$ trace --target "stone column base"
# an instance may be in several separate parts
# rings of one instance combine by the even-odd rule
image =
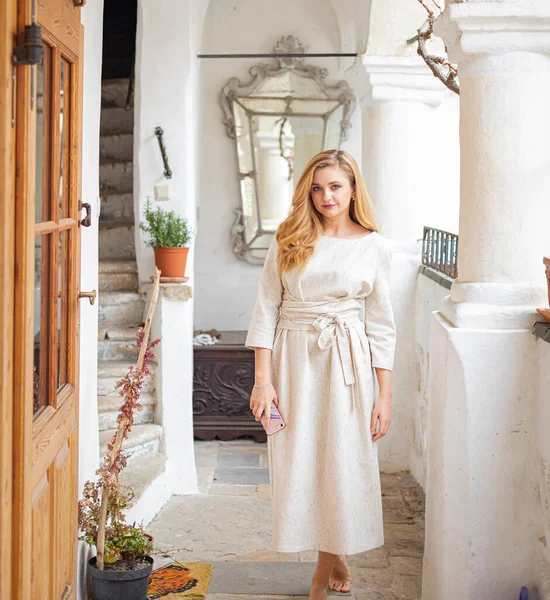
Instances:
[[[540,529],[540,503],[538,493],[536,459],[536,406],[538,395],[538,364],[535,338],[529,330],[486,327],[482,330],[453,327],[441,313],[435,313],[432,323],[428,431],[428,470],[426,492],[426,532],[422,600],[493,600],[518,597],[521,585],[534,585],[538,533]],[[464,303],[472,323],[484,322],[471,305]]]
[[[454,327],[496,330],[530,329],[535,321],[542,320],[542,316],[536,312],[536,308],[546,304],[546,295],[544,287],[532,284],[512,283],[471,283],[453,282],[450,295],[442,300],[441,307],[441,313]]]

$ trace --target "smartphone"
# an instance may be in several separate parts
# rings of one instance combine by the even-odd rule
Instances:
[[[273,401],[271,405],[270,416],[270,423],[268,428],[266,428],[265,421],[266,417],[263,414],[260,419],[260,420],[264,429],[268,435],[272,435],[285,427],[285,423],[282,416],[274,402]]]

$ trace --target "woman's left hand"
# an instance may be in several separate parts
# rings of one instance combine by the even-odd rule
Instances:
[[[371,427],[372,441],[374,442],[386,435],[389,429],[391,421],[391,397],[387,397],[380,395],[373,408],[371,420]],[[377,421],[379,421],[380,425],[377,432]]]

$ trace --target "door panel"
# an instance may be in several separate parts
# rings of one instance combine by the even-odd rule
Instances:
[[[42,515],[50,515],[52,508],[52,487],[50,483],[49,474],[45,474],[35,487],[33,491],[32,508],[32,553],[30,557],[32,561],[32,578],[31,582],[32,598],[56,598],[51,593],[52,573],[47,566],[51,562],[50,545],[51,533],[50,528],[51,524],[49,519],[43,519]]]
[[[62,554],[65,548],[70,548],[74,543],[75,532],[77,527],[75,510],[71,503],[73,497],[64,491],[74,488],[73,478],[77,467],[76,462],[77,456],[72,447],[76,442],[76,436],[73,434],[64,445],[56,457],[54,474],[55,482],[55,547]],[[59,583],[58,594],[59,599],[64,592],[66,583],[74,580],[74,562],[60,560],[59,553],[55,560],[58,566],[57,580]]]
[[[81,123],[81,42],[80,9],[70,0],[35,0],[35,22],[41,26],[45,53],[41,65],[17,67],[17,175],[15,324],[16,380],[14,389],[15,427],[22,437],[14,449],[14,497],[20,519],[14,520],[14,539],[24,540],[23,545],[12,544],[16,566],[12,583],[12,597],[20,599],[75,598],[76,583],[78,448],[78,331],[77,327],[80,237],[79,218]],[[32,20],[32,0],[19,0],[18,31]]]

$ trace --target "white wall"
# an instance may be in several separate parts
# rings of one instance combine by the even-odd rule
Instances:
[[[550,421],[550,368],[550,343],[538,340],[537,347],[538,355],[539,386],[536,419],[538,427],[537,443],[538,455],[537,466],[540,497],[541,529],[538,536],[533,541],[537,546],[539,559],[537,563],[536,576],[536,582],[541,592],[541,600],[550,600],[550,454],[550,437],[548,433],[548,425]]]
[[[92,205],[92,225],[88,228],[81,228],[81,291],[98,290],[98,223],[100,202],[99,195],[99,135],[101,88],[103,1],[90,2],[81,12],[84,29],[83,128],[82,151],[82,199]],[[97,400],[97,359],[98,303],[92,306],[86,299],[80,302],[80,383],[79,406],[79,495],[85,481],[92,479],[98,466],[99,452]],[[78,581],[78,598],[88,598],[85,588],[84,571],[89,550],[85,543],[79,542]]]
[[[155,185],[170,185],[170,199],[159,204],[164,209],[172,209],[187,218],[192,229],[196,229],[197,161],[198,63],[197,55],[207,0],[139,0],[136,39],[136,73],[134,123],[134,212],[136,216],[136,253],[141,292],[150,292],[150,278],[154,270],[153,249],[145,247],[145,238],[138,225],[147,196],[155,203]],[[165,474],[149,489],[142,515],[153,516],[161,501],[173,493],[193,493],[197,485],[194,465],[192,399],[193,365],[192,355],[193,301],[191,293],[183,301],[167,300],[171,292],[162,289],[156,311],[153,334],[162,338],[159,348],[158,399],[156,419],[163,427],[163,451],[167,458]],[[157,138],[154,133],[157,126],[162,126],[172,178],[166,181]],[[193,243],[188,256],[186,275],[193,290],[198,286],[194,278],[194,247]],[[181,289],[176,285],[172,290],[177,296]]]
[[[163,209],[172,209],[189,220],[191,227],[195,228],[196,179],[197,163],[196,141],[197,131],[197,45],[201,27],[201,15],[207,0],[139,0],[136,42],[134,129],[134,212],[136,220],[136,254],[140,283],[147,282],[154,271],[154,258],[152,249],[144,245],[146,237],[137,227],[148,195],[155,202],[155,186],[168,184],[170,188],[170,200],[160,204]],[[165,180],[163,163],[155,131],[156,126],[162,127],[170,167],[174,176],[169,180]],[[193,277],[193,261],[194,251],[192,246],[189,254],[186,275]]]
[[[367,51],[369,55],[380,55],[409,56],[416,55],[416,44],[407,44],[407,40],[416,35],[418,28],[426,21],[427,13],[423,7],[417,2],[403,2],[403,0],[372,0],[370,11]],[[444,2],[438,2],[442,7]]]
[[[414,331],[411,346],[414,359],[414,386],[410,388],[411,393],[412,411],[411,417],[412,435],[409,467],[412,474],[425,490],[427,466],[428,407],[430,375],[429,371],[430,361],[430,332],[433,319],[432,313],[438,310],[441,299],[449,294],[450,290],[422,274],[418,273],[416,281],[416,287],[414,297]]]
[[[417,273],[421,255],[411,245],[392,241],[392,253],[391,300],[396,324],[397,338],[394,366],[392,377],[392,423],[388,434],[379,441],[379,461],[380,469],[385,472],[409,470],[414,418],[414,391],[417,385],[415,362],[415,346],[414,341],[415,329],[414,306],[413,301],[418,277]]]
[[[249,80],[248,69],[253,65],[269,59],[203,59],[200,64],[200,87],[201,107],[199,137],[200,172],[198,183],[199,218],[195,265],[196,274],[195,297],[195,328],[230,330],[247,329],[261,269],[236,258],[231,249],[231,227],[234,220],[233,209],[239,206],[240,199],[235,142],[227,136],[219,100],[222,88],[230,77],[235,76],[244,82]],[[325,0],[278,0],[270,2],[266,0],[240,0],[229,3],[221,0],[212,0],[207,11],[201,53],[269,53],[282,35],[294,35],[313,52],[340,52],[340,30],[330,3]],[[360,111],[356,110],[348,140],[343,147],[353,153],[361,164],[361,130]],[[350,75],[339,69],[339,60],[335,59],[311,59],[310,63],[326,67],[329,71],[329,80],[336,81]]]

